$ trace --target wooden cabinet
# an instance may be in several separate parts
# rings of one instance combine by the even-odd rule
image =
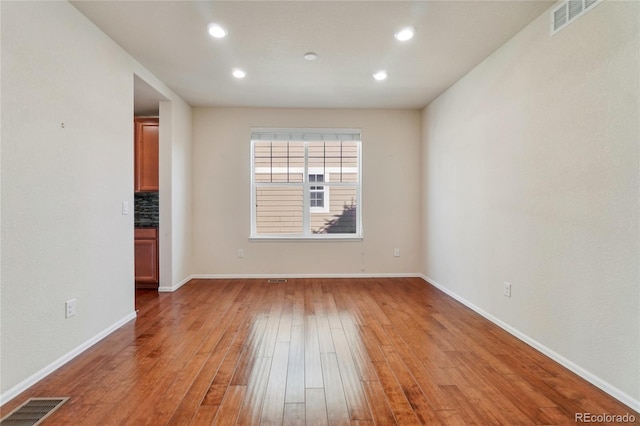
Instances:
[[[159,281],[158,252],[158,237],[156,228],[135,228],[135,283],[137,289],[157,289]]]
[[[134,192],[158,192],[159,188],[159,118],[137,117],[134,120],[135,130],[134,153]],[[137,289],[157,289],[159,282],[158,239],[158,233],[156,228],[135,228],[135,284]]]
[[[134,172],[135,176],[134,189],[135,192],[153,192],[159,190],[159,122],[158,118],[135,117],[134,121],[135,127],[135,163]]]

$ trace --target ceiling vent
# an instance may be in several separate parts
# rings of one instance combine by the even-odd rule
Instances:
[[[551,36],[567,26],[579,17],[603,1],[604,0],[565,0],[552,9],[551,14]]]

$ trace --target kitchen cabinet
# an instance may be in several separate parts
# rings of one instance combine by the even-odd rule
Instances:
[[[158,233],[156,228],[135,228],[135,281],[136,289],[157,289],[159,281],[158,250]]]
[[[158,118],[138,117],[134,118],[135,130],[134,156],[135,158],[134,175],[134,192],[154,192],[159,190],[159,122]]]

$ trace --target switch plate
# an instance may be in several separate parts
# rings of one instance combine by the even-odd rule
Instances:
[[[394,257],[400,257],[400,250],[399,248],[395,248],[394,251]]]
[[[242,258],[244,257],[244,253],[243,249],[238,249],[237,252],[237,256],[238,258]]]
[[[122,215],[128,215],[129,213],[129,204],[127,201],[123,201],[122,204]]]
[[[76,299],[71,299],[65,302],[65,318],[69,318],[75,316],[76,312]]]
[[[511,284],[507,282],[504,282],[503,293],[504,296],[510,298],[511,296]]]

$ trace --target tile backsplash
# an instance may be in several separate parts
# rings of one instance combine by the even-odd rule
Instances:
[[[140,192],[134,194],[134,201],[135,205],[134,209],[135,215],[134,219],[135,227],[153,227],[157,228],[159,224],[159,196],[158,192]]]

